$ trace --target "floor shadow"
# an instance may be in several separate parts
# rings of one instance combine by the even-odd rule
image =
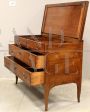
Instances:
[[[44,91],[43,86],[29,87],[23,82],[18,82],[17,86],[16,84],[14,85],[26,95],[24,96],[27,96],[30,100],[31,101],[35,104],[33,105],[37,105],[36,106],[41,108],[41,111],[44,111]],[[62,97],[60,100],[60,97],[51,93],[50,92],[49,101],[48,99],[49,104],[53,103],[57,103],[60,102],[58,103],[62,102],[60,103],[67,102],[71,104],[75,103],[77,101],[71,101],[68,99],[64,99],[66,98],[62,99]],[[52,106],[49,107],[52,108]]]

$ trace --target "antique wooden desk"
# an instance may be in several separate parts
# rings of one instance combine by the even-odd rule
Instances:
[[[15,43],[9,45],[9,54],[12,56],[8,56],[4,58],[4,62],[6,67],[13,72],[16,76],[16,83],[17,85],[18,77],[25,82],[28,86],[32,86],[43,85],[45,92],[44,97],[45,95],[45,110],[48,110],[48,98],[50,90],[54,87],[62,84],[75,83],[77,86],[77,98],[79,103],[80,101],[81,86],[82,74],[82,65],[83,45],[83,40],[82,40],[85,22],[87,11],[88,5],[88,1],[84,1],[82,2],[66,3],[50,5],[46,5],[45,10],[43,22],[41,31],[41,35],[16,35],[15,38]]]

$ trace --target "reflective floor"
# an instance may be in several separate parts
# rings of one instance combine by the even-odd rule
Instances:
[[[20,79],[18,85],[15,84],[15,81],[13,77],[12,80],[11,80],[7,78],[0,78],[0,112],[44,112],[44,103],[43,92],[44,92],[42,87],[31,88],[27,87]],[[80,103],[77,102],[76,89],[76,85],[74,84],[65,85],[56,87],[51,90],[49,98],[49,111],[47,112],[90,112],[90,80],[84,80],[82,84],[82,88],[81,101]]]

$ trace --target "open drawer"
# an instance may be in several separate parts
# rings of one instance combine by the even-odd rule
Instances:
[[[52,39],[51,37],[50,39],[48,35],[41,35],[29,36],[25,35],[27,36],[24,35],[20,36],[18,35],[14,37],[15,42],[16,46],[17,44],[20,48],[21,46],[26,48],[28,49],[32,49],[33,51],[37,51],[43,54],[47,53],[52,52],[63,50],[81,50],[82,48],[83,41],[82,41],[79,43],[78,39],[74,38],[67,37],[67,39],[65,36],[63,41],[62,38],[58,35],[52,35]]]
[[[45,38],[41,35],[32,35],[34,36],[30,35],[20,35],[22,36],[18,35],[14,37],[14,41],[16,45],[24,47],[28,49],[33,49],[31,50],[37,51],[43,53],[45,52],[45,47],[49,46],[48,45],[47,39],[45,36]],[[43,38],[44,38],[44,39],[43,40]]]
[[[10,44],[9,47],[9,54],[15,57],[21,61],[25,63],[31,67],[34,68],[39,69],[44,68],[44,64],[45,62],[43,61],[45,61],[44,57],[45,59],[44,55],[40,54],[42,53],[34,52],[25,48],[22,48],[21,46],[21,48],[14,44]]]
[[[17,59],[12,56],[7,56],[9,57],[4,57],[4,63],[7,68],[11,71],[17,75],[15,76],[17,76],[21,79],[28,85],[30,86],[31,84],[31,86],[40,85],[44,83],[44,73],[43,69],[35,69],[31,68],[27,65],[23,63]]]

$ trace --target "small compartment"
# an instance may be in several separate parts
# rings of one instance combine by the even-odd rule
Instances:
[[[24,63],[17,59],[12,56],[7,56],[9,57],[4,57],[4,65],[10,70],[14,73],[28,85],[30,86],[31,85],[32,86],[39,85],[44,83],[44,73],[43,69],[35,69],[30,67]]]

